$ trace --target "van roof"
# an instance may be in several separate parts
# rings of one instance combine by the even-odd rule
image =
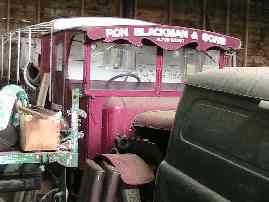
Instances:
[[[265,100],[269,100],[269,67],[246,67],[236,68],[227,68],[219,70],[214,70],[202,72],[189,76],[187,84],[193,86],[207,89],[215,91],[223,92],[231,94],[249,97]]]

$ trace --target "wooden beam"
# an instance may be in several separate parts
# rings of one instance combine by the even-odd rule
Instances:
[[[85,0],[81,0],[81,16],[85,16]]]
[[[228,34],[229,34],[230,30],[230,16],[231,4],[231,0],[226,0],[226,26],[225,33]]]
[[[244,59],[243,66],[247,66],[248,50],[249,33],[249,16],[250,0],[246,0],[245,11],[245,33],[244,48]]]

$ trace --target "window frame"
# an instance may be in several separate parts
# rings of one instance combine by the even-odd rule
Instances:
[[[83,87],[86,95],[91,96],[164,96],[171,97],[178,96],[182,95],[184,89],[185,83],[184,81],[181,86],[180,89],[163,89],[161,88],[162,84],[162,72],[164,64],[164,49],[161,48],[155,45],[153,45],[157,47],[156,64],[156,76],[156,80],[154,89],[150,90],[122,90],[112,89],[114,90],[108,89],[91,89],[91,83],[90,76],[91,68],[92,50],[92,46],[91,46],[94,41],[89,39],[87,37],[84,46],[84,62]],[[220,48],[219,67],[223,69],[225,63],[224,56],[224,52]],[[122,41],[125,43],[130,43],[127,41]],[[114,41],[117,42],[123,42],[121,41]]]
[[[190,147],[195,148],[198,152],[202,152],[207,154],[215,158],[223,160],[227,163],[244,170],[257,176],[269,179],[269,165],[267,169],[263,167],[259,164],[258,160],[260,153],[260,149],[262,141],[261,139],[255,146],[255,151],[256,153],[252,155],[258,157],[252,161],[248,161],[239,157],[234,154],[229,154],[227,151],[225,152],[216,149],[212,149],[212,147],[199,143],[188,138],[183,133],[183,127],[185,127],[187,121],[185,116],[180,118],[183,121],[181,125],[176,127],[174,131],[175,131],[175,135],[176,141],[180,141],[185,144],[189,145]],[[251,99],[253,98],[248,98],[244,97],[246,98],[242,98],[242,103],[236,103],[236,105],[231,105],[231,103],[225,102],[220,102],[222,105],[242,109],[246,111],[250,109],[243,108],[239,105],[243,103],[243,99]],[[191,107],[195,101],[193,101],[200,98],[195,98],[191,101],[190,99],[185,108],[189,108],[183,113],[189,113]],[[257,101],[256,106],[258,111],[251,109],[249,113],[255,113],[255,120],[258,116],[261,111],[258,107],[258,101],[254,98],[252,99]],[[218,101],[213,98],[209,99],[201,98],[212,102],[219,103],[219,100]],[[224,96],[231,97],[230,100],[234,97],[240,98],[239,96],[224,94]],[[179,117],[175,117],[177,122]],[[180,107],[182,110],[182,103]],[[205,91],[211,91],[203,89]],[[256,103],[250,103],[254,105]],[[254,133],[250,135],[255,135]],[[258,127],[258,125],[255,126]]]

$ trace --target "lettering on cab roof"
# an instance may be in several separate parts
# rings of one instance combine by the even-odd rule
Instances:
[[[182,47],[191,43],[196,43],[198,49],[205,50],[214,47],[218,47],[224,49],[237,49],[241,47],[241,42],[239,39],[229,36],[207,31],[189,28],[173,26],[155,25],[148,25],[146,26],[119,26],[93,27],[88,29],[88,37],[93,40],[102,39],[107,42],[112,42],[116,40],[123,39],[128,41],[137,46],[142,46],[142,40],[146,39],[165,49],[174,50]]]

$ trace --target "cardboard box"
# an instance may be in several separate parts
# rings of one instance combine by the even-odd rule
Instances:
[[[59,143],[60,136],[60,132],[59,121],[55,120],[55,117],[41,118],[36,116],[25,114],[21,114],[20,119],[20,145],[22,150],[27,152],[32,151],[56,151]]]

